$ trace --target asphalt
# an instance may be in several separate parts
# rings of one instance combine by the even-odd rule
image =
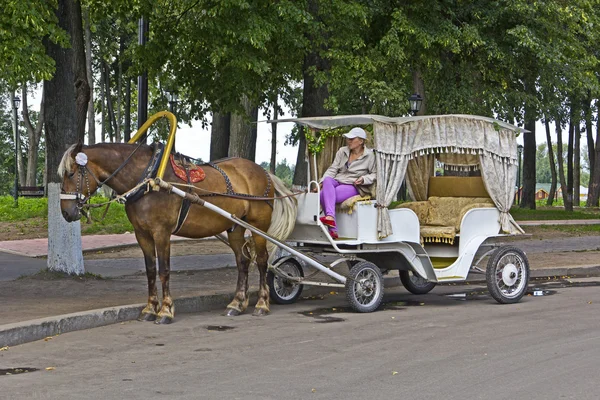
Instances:
[[[76,330],[87,329],[135,319],[145,304],[125,304],[120,306],[63,315],[57,315],[39,319],[0,325],[0,349]],[[0,280],[7,281],[13,280],[25,275],[32,275],[46,268],[47,239],[31,239],[27,240],[0,241]],[[600,236],[587,236],[586,237],[523,241],[518,244],[526,253],[559,252],[573,252],[595,250],[600,250]],[[144,269],[142,260],[127,259],[121,260],[103,260],[85,260],[86,271],[109,277],[126,276]],[[196,312],[225,307],[231,300],[232,293],[206,293],[198,296],[176,299],[176,307],[179,313]],[[115,235],[91,235],[82,237],[82,250],[86,252],[112,249],[120,247],[137,245],[134,234],[127,233]],[[570,265],[549,268],[539,267],[531,270],[531,278],[572,275],[583,275],[600,276],[600,260],[592,265],[578,265],[576,257],[572,257]],[[569,221],[518,221],[521,226],[537,225],[600,224],[600,220],[571,220]],[[202,263],[212,269],[216,265],[223,266],[234,265],[233,255],[229,254],[203,256],[207,262]],[[193,269],[201,268],[183,257],[173,257],[172,264],[175,270],[179,261],[182,266]],[[397,276],[392,279],[386,279],[386,287],[399,285]],[[181,241],[186,239],[173,236],[171,241]]]

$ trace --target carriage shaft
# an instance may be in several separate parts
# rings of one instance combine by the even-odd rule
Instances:
[[[194,193],[188,193],[181,190],[166,182],[159,178],[153,179],[156,186],[173,193],[194,203],[199,204],[237,224],[257,234],[270,242],[283,249],[336,280],[342,284],[346,284],[346,278],[320,263],[316,260],[300,252],[271,236],[261,230],[220,208],[202,199]]]

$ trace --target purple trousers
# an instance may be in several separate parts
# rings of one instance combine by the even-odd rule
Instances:
[[[321,205],[326,216],[331,216],[335,219],[335,204],[340,203],[351,197],[360,194],[354,185],[348,184],[342,184],[330,177],[326,177],[323,182],[322,188],[320,194]]]

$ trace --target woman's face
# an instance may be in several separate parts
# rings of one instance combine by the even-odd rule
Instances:
[[[362,147],[364,143],[364,139],[356,137],[354,138],[347,138],[346,140],[347,146],[348,146],[350,150],[356,150]]]

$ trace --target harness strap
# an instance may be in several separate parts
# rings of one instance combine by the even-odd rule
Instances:
[[[181,204],[179,212],[177,224],[171,234],[177,234],[182,227],[188,217],[191,204],[190,199],[184,198]],[[190,171],[187,167],[185,163],[182,164],[186,173],[187,180],[188,186],[192,186],[191,178],[190,175]],[[188,187],[188,192],[191,193],[192,191],[191,187]]]

